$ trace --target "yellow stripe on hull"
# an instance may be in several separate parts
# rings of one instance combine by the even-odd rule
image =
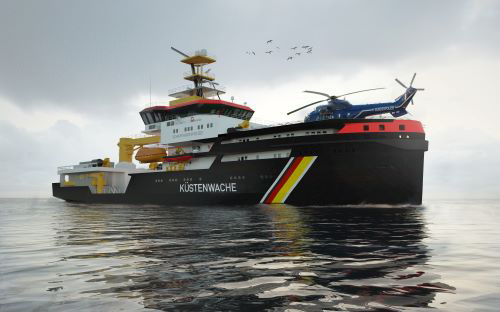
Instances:
[[[300,163],[279,191],[271,203],[284,203],[290,192],[291,192],[298,181],[309,167],[311,163],[315,160],[316,156],[307,156],[302,159]]]

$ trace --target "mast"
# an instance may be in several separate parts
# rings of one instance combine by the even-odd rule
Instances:
[[[214,58],[207,55],[207,50],[205,49],[198,50],[191,56],[180,51],[173,47],[171,49],[185,57],[180,62],[190,65],[191,71],[190,73],[185,73],[184,79],[193,82],[194,88],[182,88],[181,91],[175,90],[176,91],[168,95],[177,99],[170,102],[170,105],[174,105],[185,102],[197,99],[209,97],[225,93],[223,91],[216,87],[217,83],[214,83],[215,77],[209,73],[210,69],[204,71],[204,66],[216,62]]]

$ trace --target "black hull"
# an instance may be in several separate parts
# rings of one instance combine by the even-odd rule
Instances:
[[[413,133],[409,139],[400,139],[397,134],[381,133],[366,134],[327,135],[304,139],[295,138],[276,140],[268,140],[273,142],[250,142],[238,144],[214,144],[214,154],[221,155],[247,150],[290,148],[292,152],[290,157],[317,156],[314,162],[286,199],[285,203],[293,205],[340,205],[368,203],[373,204],[411,204],[420,205],[422,201],[422,191],[424,156],[428,144],[423,133]],[[115,203],[177,205],[241,205],[261,203],[266,193],[286,166],[289,159],[283,158],[227,162],[220,162],[219,156],[210,169],[172,172],[156,172],[132,174],[127,190],[122,194],[93,194],[88,187],[61,187],[59,183],[53,183],[53,195],[67,201],[94,203]],[[200,186],[213,183],[222,184],[224,191],[214,192],[209,191]]]

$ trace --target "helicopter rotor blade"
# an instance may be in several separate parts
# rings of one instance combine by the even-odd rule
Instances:
[[[415,90],[419,91],[423,91],[426,89],[422,88],[415,88]]]
[[[410,84],[410,88],[413,84],[414,80],[416,76],[416,74],[415,72],[412,78]]]
[[[306,90],[302,92],[316,94],[325,96],[326,97],[330,98],[333,97],[325,93],[314,91]]]
[[[318,101],[317,101],[306,105],[296,109],[287,113],[287,115],[289,115],[303,109],[315,104],[325,101],[329,100],[330,99],[326,99]]]
[[[358,93],[369,91],[375,90],[386,89],[382,87],[380,88],[376,88],[361,90],[357,91],[344,94],[337,96],[332,96],[332,98],[337,98],[348,95]]]
[[[408,89],[408,87],[402,83],[399,79],[395,78],[397,79],[394,80],[406,89]]]

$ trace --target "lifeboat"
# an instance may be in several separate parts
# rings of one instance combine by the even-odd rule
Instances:
[[[180,163],[182,162],[186,162],[190,161],[193,157],[190,155],[178,155],[176,156],[164,157],[163,160],[163,162],[176,162]]]
[[[138,150],[136,154],[135,159],[140,162],[143,163],[161,162],[166,155],[167,157],[166,149],[164,148],[149,148],[143,147]]]

